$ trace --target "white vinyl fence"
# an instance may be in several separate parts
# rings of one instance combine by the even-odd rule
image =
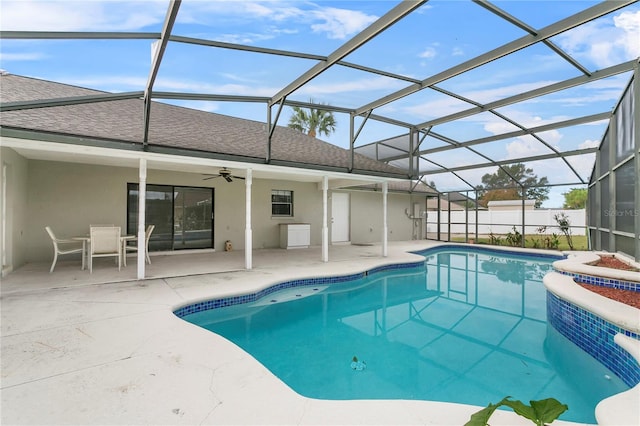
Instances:
[[[536,234],[540,226],[546,226],[546,234],[561,234],[554,216],[558,214],[565,213],[569,219],[573,235],[586,235],[586,210],[537,209],[525,211],[525,234]],[[514,225],[517,231],[522,233],[522,211],[497,211],[479,210],[478,215],[478,235],[485,235],[492,234],[504,235],[512,231]],[[468,220],[467,230],[469,235],[476,235],[476,213],[474,209],[467,212],[463,211],[451,211],[451,234],[465,234],[465,224]],[[437,233],[438,211],[427,211],[427,233]],[[440,212],[440,234],[447,234],[449,230],[449,225],[448,211],[444,210]]]

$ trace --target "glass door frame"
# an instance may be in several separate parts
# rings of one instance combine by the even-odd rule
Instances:
[[[189,249],[205,249],[214,247],[215,233],[215,188],[180,185],[147,184],[147,188],[154,187],[162,190],[166,193],[170,193],[171,195],[169,234],[158,241],[158,233],[154,231],[149,242],[149,251],[159,251],[166,250],[175,251]],[[177,189],[192,189],[202,191],[210,191],[211,197],[210,242],[206,247],[192,247],[176,248],[175,241],[175,226],[176,222],[175,213],[176,201],[175,203]],[[127,234],[137,234],[137,217],[138,213],[137,209],[138,193],[139,183],[130,181],[127,185],[127,201],[126,224]],[[146,214],[145,223],[150,224],[149,215],[151,211],[149,205],[149,201],[147,198]],[[157,242],[161,243],[162,240],[170,241],[170,247],[165,243],[162,248],[157,248],[154,250],[154,245],[157,246]],[[132,203],[132,191],[135,191],[136,204]],[[160,231],[163,227],[156,223],[156,230]],[[156,244],[154,244],[154,234],[156,234]],[[136,211],[131,211],[134,206]],[[147,189],[147,195],[151,192]],[[169,205],[166,210],[169,211]]]

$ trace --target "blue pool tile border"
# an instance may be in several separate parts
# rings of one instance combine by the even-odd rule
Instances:
[[[214,299],[199,302],[182,307],[174,311],[175,315],[181,318],[194,313],[236,305],[247,303],[254,302],[272,293],[282,290],[301,287],[342,283],[353,281],[378,273],[391,270],[404,270],[418,268],[424,268],[424,261],[419,261],[409,263],[382,265],[366,271],[347,275],[299,279],[282,282],[259,291],[256,293],[252,293],[230,297]]]
[[[436,253],[442,251],[447,251],[458,250],[462,252],[474,252],[496,254],[518,257],[533,258],[541,258],[553,260],[559,260],[566,259],[568,256],[561,254],[533,252],[525,252],[509,250],[508,248],[504,249],[500,249],[476,245],[468,245],[464,246],[448,244],[449,245],[440,245],[416,251],[412,251],[411,253],[422,255],[427,255]]]
[[[640,339],[639,335],[609,322],[547,291],[547,321],[559,332],[608,368],[629,386],[633,387],[640,382],[640,366],[634,357],[628,352],[614,342],[614,336],[620,333],[635,339]]]
[[[570,276],[574,278],[574,281],[582,283],[617,289],[634,291],[635,292],[640,292],[640,282],[636,282],[588,275],[559,270],[554,268],[558,272],[564,275]]]

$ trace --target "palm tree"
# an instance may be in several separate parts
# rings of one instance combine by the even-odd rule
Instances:
[[[303,108],[295,106],[293,108],[294,113],[290,118],[288,126],[289,127],[307,134],[312,137],[316,137],[316,133],[320,135],[325,134],[326,136],[335,131],[336,125],[336,121],[333,112],[317,108]],[[309,103],[313,103],[312,99]]]

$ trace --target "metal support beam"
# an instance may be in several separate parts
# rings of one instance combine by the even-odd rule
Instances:
[[[359,33],[328,56],[326,61],[321,61],[288,85],[279,92],[271,99],[270,104],[275,104],[320,74],[388,28],[422,5],[426,0],[418,1],[403,1],[392,9],[371,25]],[[361,114],[367,110],[363,110],[358,114]]]
[[[522,206],[521,204],[522,209],[522,213],[521,236],[521,247],[524,248],[525,246],[526,241],[525,237],[526,225],[525,227],[526,221],[525,202],[527,198],[527,188],[523,186],[522,191]]]
[[[148,146],[148,139],[150,120],[151,94],[153,87],[170,35],[182,0],[171,0],[169,6],[162,29],[160,39],[153,44],[151,67],[144,93],[144,116],[143,139],[143,146]]]
[[[284,97],[279,104],[279,107],[274,121],[272,124],[271,117],[271,110],[272,106],[267,104],[267,121],[268,127],[267,150],[265,162],[268,164],[271,162],[272,152],[272,141],[273,135],[277,126],[278,121],[282,111],[285,99]]]
[[[322,232],[322,261],[327,263],[329,259],[328,252],[329,239],[328,236],[328,176],[324,174],[322,181],[322,189],[323,209]]]
[[[522,158],[511,159],[484,163],[479,163],[463,166],[448,168],[441,166],[444,170],[426,171],[421,174],[423,176],[425,175],[436,174],[444,172],[454,172],[466,170],[477,169],[499,165],[500,166],[532,161],[536,161],[569,157],[573,156],[590,154],[596,152],[599,148],[594,147],[590,148],[586,148],[582,149],[556,153],[552,153],[541,155]]]
[[[140,91],[135,92],[113,93],[100,94],[84,96],[46,99],[1,103],[0,104],[0,112],[14,111],[41,108],[94,103],[132,99],[138,99],[144,97],[144,92]]]
[[[455,146],[446,146],[428,149],[420,152],[421,155],[430,154],[457,148],[467,147],[475,145],[493,142],[506,139],[513,138],[529,134],[536,133],[583,124],[610,119],[611,115],[611,111],[605,112],[563,121],[540,126],[534,128],[530,128],[526,131],[520,130],[478,139],[462,142]]]
[[[478,242],[479,234],[479,226],[478,222],[479,218],[478,207],[478,191],[474,189],[475,207],[475,239],[476,243]]]
[[[473,69],[552,37],[617,10],[633,3],[638,0],[621,0],[619,1],[605,1],[562,20],[556,22],[538,31],[537,35],[527,35],[470,60],[437,74],[422,81],[418,84],[414,84],[356,109],[356,115],[379,107],[433,85],[456,76]]]
[[[503,10],[485,0],[472,0],[477,4],[490,11],[498,16],[530,34],[534,35],[538,34],[536,30]],[[573,58],[552,42],[548,40],[544,40],[543,43],[576,68],[586,75],[591,75],[587,68],[580,64]]]
[[[469,213],[468,199],[469,199],[468,195],[468,191],[465,192],[465,197],[467,200],[465,203],[465,243],[469,243],[469,234],[468,230],[469,222],[469,217],[468,213]]]
[[[635,260],[640,262],[640,182],[638,182],[640,175],[640,61],[636,61],[634,72],[633,91],[629,95],[633,97],[634,103],[634,108],[633,121],[635,140],[633,141],[634,153],[634,163],[636,180],[635,185],[635,214],[634,218],[635,236]]]
[[[159,39],[162,34],[155,32],[78,32],[62,31],[58,32],[54,31],[0,31],[0,39],[39,39],[44,40],[77,39],[97,39],[101,40],[114,39]]]
[[[382,185],[382,191],[383,203],[382,207],[383,211],[382,248],[382,256],[387,258],[388,254],[388,201],[388,182],[383,180]]]

